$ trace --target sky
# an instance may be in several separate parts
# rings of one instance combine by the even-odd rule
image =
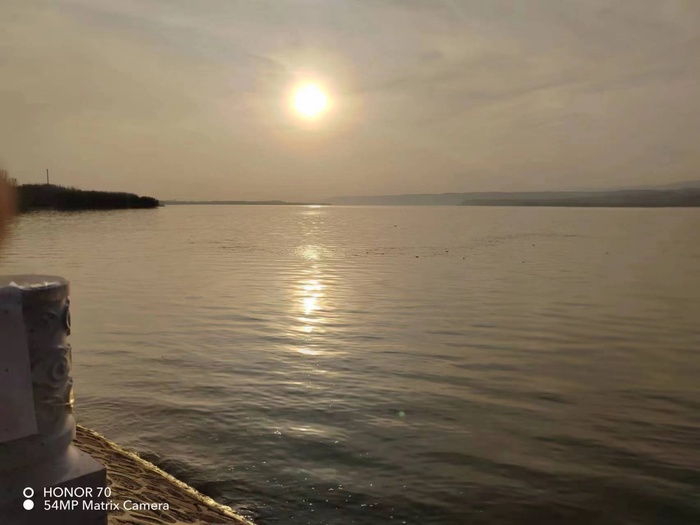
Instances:
[[[164,199],[265,199],[310,200],[342,195],[610,188],[700,179],[700,100],[700,2],[692,0],[262,0],[2,0],[0,10],[0,162],[22,183],[43,182],[48,167],[53,182],[88,189],[131,191]],[[320,87],[328,98],[328,109],[311,121],[289,108],[295,87],[310,82]]]

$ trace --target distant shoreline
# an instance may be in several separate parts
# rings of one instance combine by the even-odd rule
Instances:
[[[328,206],[328,203],[314,203],[294,202],[290,202],[274,200],[275,201],[163,201],[163,205],[278,205],[282,206],[286,205],[293,206]]]
[[[504,206],[579,207],[636,207],[640,208],[663,207],[700,207],[700,187],[665,190],[631,190],[597,191],[543,192],[483,192],[461,193],[387,195],[379,196],[360,196],[338,197],[330,199],[331,203],[338,205],[425,206]]]
[[[628,190],[608,192],[597,192],[593,193],[585,192],[566,194],[551,193],[514,195],[509,197],[495,197],[467,198],[462,202],[462,206],[530,206],[553,207],[626,207],[648,208],[671,207],[700,207],[700,190],[689,189],[687,190]]]
[[[132,193],[118,192],[92,191],[47,184],[29,184],[16,187],[18,198],[18,208],[20,213],[43,210],[64,211],[99,210],[130,209],[142,209],[155,208],[161,205],[159,201],[153,197],[141,196]]]

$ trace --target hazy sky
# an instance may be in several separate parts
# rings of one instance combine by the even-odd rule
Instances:
[[[0,1],[0,159],[21,182],[41,182],[48,166],[54,182],[86,188],[132,191],[165,199],[310,199],[352,194],[587,188],[670,182],[700,178],[700,2],[696,0],[4,0]],[[326,90],[332,107],[312,123],[288,110],[291,89],[304,81],[314,81]]]

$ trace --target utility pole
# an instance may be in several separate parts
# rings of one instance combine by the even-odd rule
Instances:
[[[46,171],[47,183],[48,186],[50,184],[49,179],[49,169],[47,167]]]

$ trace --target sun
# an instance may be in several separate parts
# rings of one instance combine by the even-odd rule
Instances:
[[[296,89],[293,95],[293,107],[296,112],[303,117],[310,119],[315,118],[319,116],[326,111],[328,104],[328,97],[318,85],[314,84],[304,84]]]

